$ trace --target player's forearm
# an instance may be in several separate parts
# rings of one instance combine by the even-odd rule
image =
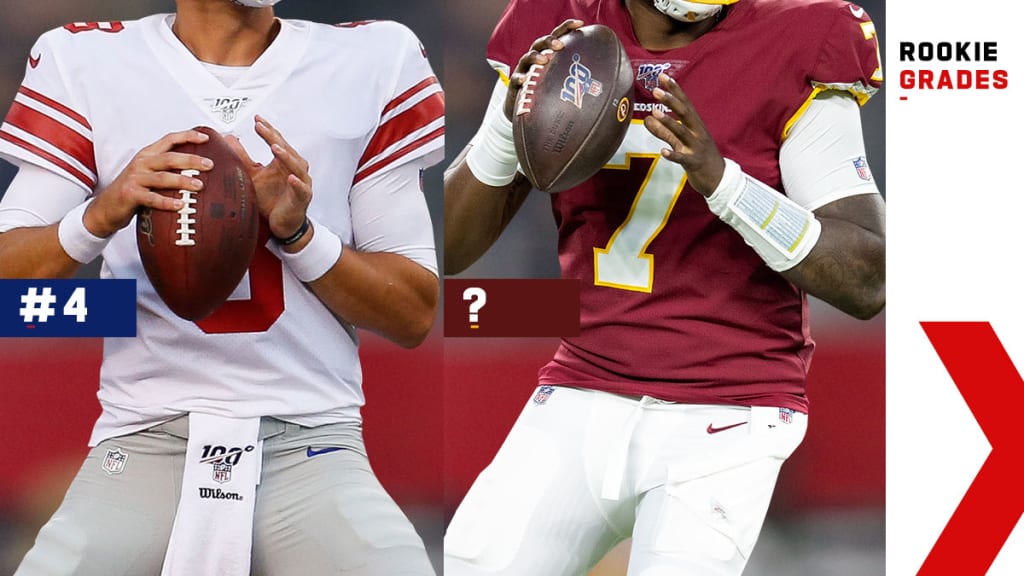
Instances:
[[[427,337],[434,323],[439,296],[439,281],[431,272],[401,255],[389,253],[364,253],[347,246],[340,259],[325,275],[309,284],[310,288],[335,315],[355,326],[375,332],[403,347],[410,348],[419,345]]]
[[[885,307],[885,229],[884,204],[878,195],[863,195],[845,199],[846,209],[830,205],[815,212],[822,225],[821,235],[816,245],[801,263],[782,273],[786,278],[802,289],[850,315],[860,319],[871,319]],[[864,215],[855,222],[837,215],[851,213]],[[859,208],[850,210],[849,203],[856,203]]]
[[[462,156],[445,175],[444,188],[444,274],[456,274],[468,268],[491,247],[525,200],[531,188],[529,182],[520,174],[509,184],[503,187],[491,187],[477,180],[465,162]]]
[[[16,228],[0,234],[0,278],[68,278],[74,276],[81,264],[71,258],[60,245],[57,232],[58,224],[48,226]]]

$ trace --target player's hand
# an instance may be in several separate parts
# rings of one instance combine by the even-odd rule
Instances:
[[[686,171],[688,180],[692,187],[706,197],[711,195],[717,187],[724,173],[725,163],[715,143],[691,102],[675,81],[665,74],[660,74],[659,79],[659,88],[654,89],[653,96],[661,103],[667,106],[674,113],[675,119],[656,107],[644,121],[645,127],[654,135],[668,144],[669,148],[662,149],[662,156],[671,161],[681,164]]]
[[[247,166],[256,192],[257,205],[261,215],[267,220],[272,234],[280,239],[292,236],[304,223],[308,206],[312,198],[312,182],[309,172],[309,164],[264,117],[256,115],[256,132],[270,147],[275,159],[267,166],[253,162],[237,138],[229,138],[228,142]],[[300,249],[306,243],[299,241],[292,249]]]
[[[509,78],[509,85],[504,107],[505,116],[511,120],[513,117],[516,97],[526,80],[528,72],[533,65],[546,65],[550,60],[549,53],[560,50],[565,46],[558,38],[584,25],[582,20],[570,19],[565,21],[553,30],[551,34],[537,39],[531,46],[530,51],[523,55],[515,69]]]
[[[185,170],[209,171],[213,166],[213,161],[196,155],[170,152],[174,146],[186,143],[202,144],[208,140],[209,136],[201,132],[191,130],[168,134],[152,144],[140,150],[109,186],[98,194],[86,211],[82,221],[91,233],[99,237],[108,237],[128,225],[139,207],[147,207],[159,210],[176,211],[185,206],[181,199],[165,196],[154,190],[190,190],[196,192],[202,190],[203,184],[199,179],[181,174]]]

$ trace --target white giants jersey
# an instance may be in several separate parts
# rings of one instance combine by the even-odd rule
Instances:
[[[266,117],[309,162],[314,194],[308,213],[322,226],[327,226],[349,246],[359,243],[354,237],[350,201],[386,170],[410,163],[424,168],[440,160],[443,148],[444,96],[414,33],[394,22],[364,22],[334,26],[282,19],[280,35],[258,60],[226,85],[222,80],[231,73],[199,62],[171,32],[172,15],[158,15],[131,22],[74,24],[45,33],[31,51],[25,80],[0,130],[0,154],[20,165],[35,164],[63,176],[82,187],[82,199],[108,186],[139,150],[169,133],[203,125],[238,136],[254,160],[266,164],[274,159],[266,143],[255,133],[254,115]],[[138,279],[138,337],[106,339],[99,394],[103,412],[92,435],[91,444],[194,411],[233,417],[272,416],[307,426],[358,419],[363,397],[355,329],[340,322],[266,246],[260,246],[245,278],[227,303],[209,318],[195,324],[175,316],[156,294],[140,263],[133,224],[117,233],[103,253],[102,277]],[[431,226],[428,218],[408,226]],[[423,248],[434,259],[432,245]]]

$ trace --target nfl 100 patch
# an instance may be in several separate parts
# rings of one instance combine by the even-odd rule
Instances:
[[[203,445],[199,464],[210,464],[212,471],[211,479],[219,484],[231,483],[233,467],[238,465],[244,453],[253,452],[256,446],[248,445],[243,448],[234,447],[230,448],[222,445],[211,445]]]
[[[637,81],[643,83],[644,88],[649,91],[653,91],[658,85],[658,79],[661,73],[666,73],[672,64],[668,62],[663,63],[642,63],[637,66]]]

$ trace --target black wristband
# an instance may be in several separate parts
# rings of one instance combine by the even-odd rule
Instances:
[[[273,238],[278,245],[283,246],[287,246],[297,242],[308,232],[310,225],[310,221],[307,216],[298,230],[290,236],[286,238],[281,238],[274,235]]]

